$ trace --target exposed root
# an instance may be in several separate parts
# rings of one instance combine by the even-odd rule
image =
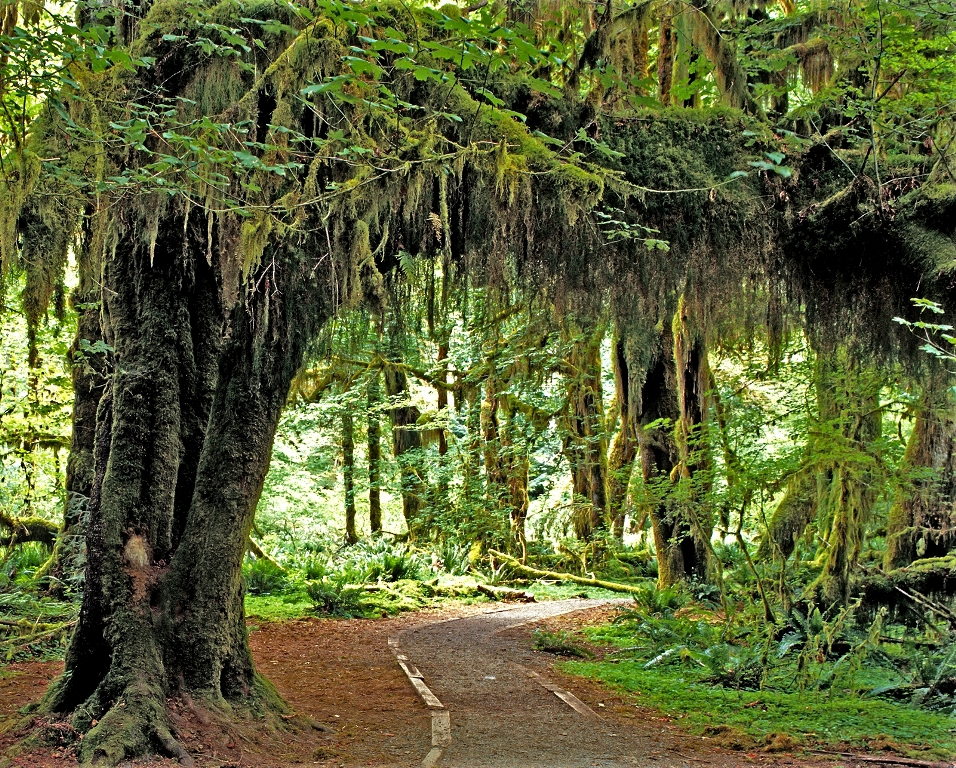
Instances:
[[[189,768],[194,768],[195,764],[192,758],[182,745],[176,740],[165,726],[159,725],[154,730],[154,735],[165,753],[169,756],[178,759],[180,764]]]

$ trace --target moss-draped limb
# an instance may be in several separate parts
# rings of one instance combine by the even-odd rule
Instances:
[[[29,542],[37,542],[49,547],[53,547],[59,531],[59,526],[44,519],[35,517],[23,518],[11,517],[0,510],[0,535],[0,546],[7,547]]]
[[[563,341],[566,347],[565,366],[566,411],[564,415],[566,437],[564,442],[565,452],[572,469],[573,491],[575,499],[574,527],[576,536],[583,541],[591,541],[597,533],[610,529],[607,514],[607,453],[608,439],[604,429],[605,424],[604,401],[602,389],[600,349],[606,323],[584,316],[565,316],[562,327]]]
[[[920,398],[916,417],[903,460],[904,469],[910,476],[893,503],[887,525],[887,544],[884,565],[887,570],[903,567],[918,559],[943,557],[956,542],[956,446],[956,406],[947,376],[942,371],[934,371],[926,380]]]

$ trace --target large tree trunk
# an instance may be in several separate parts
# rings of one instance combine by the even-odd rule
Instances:
[[[87,546],[86,586],[79,622],[66,656],[66,671],[44,699],[46,711],[72,714],[73,726],[86,734],[77,751],[81,761],[101,760],[108,764],[158,749],[180,758],[184,754],[172,735],[166,708],[167,698],[182,694],[211,708],[279,701],[256,677],[248,647],[242,604],[241,561],[268,465],[277,421],[307,340],[323,317],[324,303],[306,295],[311,262],[279,251],[269,255],[270,274],[252,274],[245,299],[229,313],[226,342],[221,342],[224,316],[215,258],[207,262],[206,217],[173,210],[162,212],[153,247],[149,243],[150,224],[126,209],[123,231],[104,267],[104,331],[115,352],[115,373],[98,405],[95,456]]]

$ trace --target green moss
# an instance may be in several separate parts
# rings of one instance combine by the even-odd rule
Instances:
[[[290,620],[314,616],[314,605],[304,590],[278,595],[246,595],[245,600],[245,613],[248,620],[279,621]]]

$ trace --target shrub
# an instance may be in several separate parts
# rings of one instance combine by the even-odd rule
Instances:
[[[594,655],[590,651],[574,642],[572,635],[565,631],[558,631],[554,632],[541,629],[537,629],[532,632],[534,647],[537,650],[560,655],[582,658],[590,658]]]
[[[255,595],[265,595],[280,592],[289,587],[288,575],[277,564],[265,559],[247,559],[243,567],[243,574],[247,593]]]

